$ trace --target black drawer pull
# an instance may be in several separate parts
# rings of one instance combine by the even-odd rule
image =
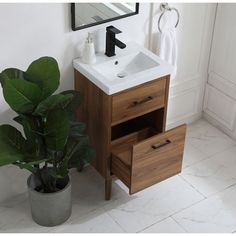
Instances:
[[[167,140],[163,143],[159,143],[152,145],[153,150],[154,149],[158,149],[171,143],[171,141],[169,140]]]
[[[149,101],[153,99],[153,97],[151,96],[149,96],[147,97],[142,100],[138,101],[134,101],[133,104],[133,105],[137,106],[135,105],[140,105],[141,104]]]

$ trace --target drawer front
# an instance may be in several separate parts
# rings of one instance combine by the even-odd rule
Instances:
[[[161,108],[165,103],[166,81],[165,77],[154,81],[128,90],[113,96],[112,101],[112,125],[119,123],[146,113],[151,111],[157,108]]]
[[[133,154],[131,162],[131,177],[130,194],[137,192],[143,189],[152,185],[168,178],[181,172],[184,147],[184,143],[186,130],[186,124],[178,127],[156,136],[150,138],[133,146]]]

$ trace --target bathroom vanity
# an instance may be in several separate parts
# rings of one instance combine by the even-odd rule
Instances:
[[[120,179],[129,189],[130,195],[135,193],[181,172],[186,126],[182,125],[173,129],[166,131],[166,121],[168,101],[169,84],[172,67],[146,49],[132,43],[128,45],[127,49],[118,51],[116,56],[112,58],[108,58],[102,53],[97,55],[97,63],[93,65],[89,65],[85,64],[79,59],[74,60],[75,76],[75,89],[79,91],[83,97],[83,101],[78,111],[78,120],[85,122],[87,125],[87,132],[90,138],[92,144],[96,150],[96,158],[92,164],[97,171],[105,178],[105,195],[106,199],[110,199],[111,195],[112,177],[113,175]]]

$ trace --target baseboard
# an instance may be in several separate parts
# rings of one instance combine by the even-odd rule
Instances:
[[[198,112],[200,113],[197,113],[193,115],[188,116],[183,119],[174,121],[167,121],[166,129],[168,130],[172,128],[176,127],[183,124],[189,124],[194,122],[200,119],[201,117],[202,119],[202,112]]]
[[[212,117],[208,114],[204,112],[203,111],[203,116],[207,121],[220,130],[224,133],[229,136],[233,139],[236,140],[236,133],[231,131],[225,127]]]

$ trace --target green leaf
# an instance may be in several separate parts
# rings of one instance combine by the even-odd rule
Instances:
[[[73,98],[71,102],[70,102],[66,108],[65,108],[71,120],[76,120],[76,112],[78,108],[81,103],[82,100],[81,96],[79,92],[75,90],[66,90],[68,91],[64,91],[60,94],[66,95],[69,94],[73,94]]]
[[[39,131],[43,133],[42,127],[40,127],[40,122],[38,121],[42,118],[28,115],[24,115],[20,114],[20,115],[14,118],[14,120],[23,126],[24,131],[26,139],[27,146],[26,149],[27,149],[27,153],[26,153],[28,161],[30,161],[33,159],[38,159],[44,156],[46,156],[45,150],[45,146],[43,142],[43,138],[42,135],[39,135]]]
[[[18,150],[14,149],[9,145],[3,142],[0,142],[0,166],[2,166],[14,163],[15,162],[24,158],[24,156]]]
[[[90,145],[88,137],[87,136],[82,138],[81,138],[79,142],[77,140],[77,144],[74,148],[72,152],[70,150],[70,157],[68,161],[68,167],[70,168],[77,167],[84,164],[89,163],[94,159],[95,155],[95,151]]]
[[[33,130],[36,130],[36,122],[34,122],[33,118],[29,117],[31,116],[25,116],[27,115],[20,114],[20,115],[14,118],[13,119],[13,120],[22,125],[24,130],[25,136],[29,141],[34,141],[32,140],[35,136],[35,131]]]
[[[5,70],[0,73],[0,82],[2,85],[3,86],[5,79],[24,79],[26,77],[26,73],[16,68],[9,68]]]
[[[56,94],[58,95],[53,95],[47,98],[40,103],[37,107],[33,114],[36,115],[44,116],[51,110],[59,108],[63,108],[67,106],[72,100],[73,99],[73,95],[71,94],[64,95],[60,94]]]
[[[56,184],[57,179],[56,176],[56,168],[52,167],[45,167],[43,168],[38,170],[36,174],[40,179],[42,184],[42,188],[44,192],[44,193],[48,193],[55,192],[57,191]]]
[[[45,136],[46,144],[49,149],[58,151],[63,150],[66,144],[68,138],[69,132],[69,122],[67,114],[64,110],[53,110],[48,113],[48,114],[46,118],[45,129]]]
[[[83,166],[88,163],[92,163],[91,162],[95,157],[95,150],[90,147],[91,148],[87,147],[84,149],[82,149],[77,152],[74,153],[74,154],[69,161],[68,166],[68,168],[76,168],[82,166]]]
[[[83,132],[86,128],[86,124],[81,122],[75,122],[71,121],[70,124],[70,137],[72,137],[76,139],[79,139],[84,136]]]
[[[74,139],[69,137],[66,146],[66,150],[65,155],[63,159],[59,165],[58,168],[58,175],[65,176],[68,172],[69,167],[68,166],[69,161],[72,156],[80,146],[79,142],[75,140]]]
[[[33,165],[26,163],[14,163],[14,165],[15,165],[22,169],[25,169],[35,174],[37,171],[37,167],[36,169]]]
[[[20,131],[19,131],[14,127],[10,125],[1,125],[0,128],[0,138],[1,142],[4,142],[9,144],[13,147],[21,151],[24,151],[25,145],[25,140]]]
[[[55,92],[59,85],[59,82],[60,74],[57,61],[54,58],[50,57],[42,57],[31,63],[26,72],[29,76],[28,80],[36,84],[41,88],[42,92],[42,98],[46,98],[51,95]]]
[[[60,93],[64,95],[71,94],[73,95],[73,99],[70,104],[70,107],[69,105],[68,110],[74,111],[81,104],[82,98],[79,92],[75,90],[67,90]]]
[[[38,86],[30,82],[23,80],[15,80],[5,79],[4,82],[3,91],[4,97],[6,101],[13,110],[19,113],[28,113],[32,112],[39,101],[41,96],[41,92]]]
[[[10,164],[15,162],[24,160],[25,140],[19,131],[15,128],[9,125],[1,125],[0,128],[0,166]]]
[[[62,178],[68,176],[69,171],[68,168],[68,163],[67,162],[63,162],[57,169],[57,173],[56,173],[58,177]]]

